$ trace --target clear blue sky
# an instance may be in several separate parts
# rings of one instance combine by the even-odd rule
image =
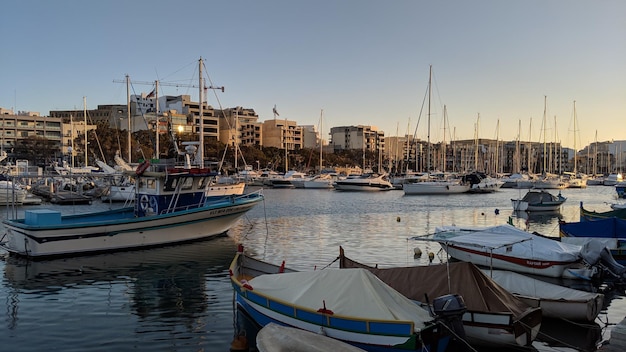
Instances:
[[[82,109],[84,95],[89,109],[101,104],[126,104],[126,85],[112,82],[130,74],[130,80],[197,83],[197,60],[202,57],[212,82],[227,89],[217,95],[223,107],[241,106],[255,109],[261,121],[273,118],[272,107],[276,104],[280,117],[311,125],[319,124],[321,108],[325,135],[331,126],[366,124],[376,126],[390,136],[416,133],[418,138],[427,139],[427,119],[425,111],[416,127],[427,86],[429,65],[433,67],[433,99],[431,105],[431,142],[444,139],[442,106],[446,104],[448,125],[446,138],[473,139],[479,113],[478,137],[516,140],[521,120],[521,140],[543,141],[544,96],[547,96],[546,141],[557,140],[570,147],[574,146],[573,100],[576,104],[578,148],[595,141],[596,130],[598,141],[626,139],[626,0],[423,1],[415,0],[315,0],[188,1],[166,2],[158,1],[8,0],[2,4],[0,72],[0,107],[47,113],[51,110]],[[197,100],[197,89],[162,87],[162,94],[189,94]],[[150,86],[133,85],[135,92],[149,92]],[[218,107],[217,99],[210,93],[208,103]]]

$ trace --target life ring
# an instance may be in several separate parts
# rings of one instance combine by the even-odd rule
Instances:
[[[140,176],[149,168],[150,164],[150,163],[147,159],[137,166],[136,173],[137,176]]]
[[[145,194],[141,196],[140,201],[140,205],[141,209],[145,211],[148,207],[149,203],[149,199],[147,195]]]
[[[158,203],[156,197],[157,196],[150,196],[149,201],[149,205],[153,212],[158,214]]]

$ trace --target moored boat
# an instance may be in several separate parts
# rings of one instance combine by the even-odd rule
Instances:
[[[459,294],[464,300],[467,310],[463,316],[462,321],[467,339],[471,345],[507,348],[514,345],[529,346],[537,336],[541,325],[542,317],[542,312],[540,308],[532,307],[505,290],[483,273],[474,264],[466,262],[458,262],[446,264],[422,266],[381,268],[364,265],[346,257],[342,248],[340,248],[339,264],[341,268],[364,268],[370,271],[384,282],[408,298],[423,302],[425,297],[436,297],[448,294]]]
[[[326,336],[325,335],[304,330],[281,325],[273,323],[269,323],[259,330],[256,336],[256,347],[259,352],[283,352],[287,351],[310,352],[320,352],[324,351],[343,352],[365,352],[365,350]]]
[[[336,180],[334,184],[335,189],[341,191],[385,191],[393,189],[393,185],[388,180],[386,174],[363,174],[358,176],[341,179]]]
[[[559,211],[561,206],[566,200],[566,198],[562,196],[560,192],[557,196],[555,196],[548,192],[543,190],[529,190],[523,198],[519,199],[511,199],[514,211],[530,211],[534,212],[549,211]]]
[[[532,307],[536,307],[541,308],[542,316],[546,318],[564,319],[571,321],[580,321],[593,322],[603,308],[604,296],[602,293],[582,291],[559,285],[554,284],[535,278],[510,271],[485,269],[483,272],[499,285],[519,299]]]
[[[206,198],[205,189],[211,176],[206,170],[202,171],[196,168],[172,172],[160,165],[151,165],[152,171],[146,171],[137,176],[138,185],[133,206],[99,212],[62,216],[60,212],[47,209],[27,210],[23,219],[9,219],[2,221],[7,229],[5,241],[1,243],[9,252],[29,257],[39,257],[60,256],[112,251],[143,247],[149,247],[196,240],[220,235],[229,230],[241,216],[264,198],[260,192],[219,198]]]
[[[328,269],[305,272],[298,272],[285,268],[284,263],[280,266],[254,259],[245,255],[241,246],[229,269],[231,281],[235,294],[238,307],[251,317],[255,323],[262,327],[270,323],[276,323],[315,332],[322,331],[325,335],[366,349],[389,350],[444,351],[449,343],[448,330],[444,329],[427,311],[385,284],[368,271],[363,269]]]
[[[590,280],[600,275],[599,268],[588,265],[584,255],[582,246],[563,243],[557,240],[529,233],[507,224],[503,225],[481,228],[460,227],[452,226],[438,227],[431,236],[425,236],[412,237],[417,240],[437,241],[450,257],[458,260],[471,262],[480,266],[551,277]]]
[[[621,265],[626,265],[626,219],[614,217],[607,218],[596,218],[591,221],[569,222],[559,222],[559,232],[561,237],[561,241],[578,245],[584,245],[590,241],[594,241],[599,242],[610,251],[612,257]]]

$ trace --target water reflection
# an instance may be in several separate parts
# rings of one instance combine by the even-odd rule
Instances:
[[[93,309],[108,312],[124,307],[141,321],[158,321],[173,318],[193,331],[203,332],[204,328],[197,325],[197,316],[209,314],[211,310],[228,312],[228,307],[219,290],[229,288],[224,282],[229,265],[236,251],[236,245],[228,236],[189,244],[153,249],[61,259],[35,261],[11,256],[5,256],[4,281],[8,291],[7,310],[10,326],[18,325],[20,314],[32,315],[32,310],[44,301],[66,301],[68,310],[78,303],[71,298],[82,294],[89,297],[81,298],[88,302],[95,302]]]

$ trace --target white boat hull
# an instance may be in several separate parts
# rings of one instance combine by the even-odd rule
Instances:
[[[238,219],[254,206],[263,197],[259,196],[256,200],[236,206],[230,205],[212,208],[201,208],[169,214],[137,218],[115,219],[113,214],[110,220],[80,224],[78,220],[74,225],[44,226],[30,226],[8,221],[4,223],[7,228],[7,241],[2,245],[10,252],[29,257],[59,256],[71,254],[113,251],[134,248],[158,246],[213,237],[224,233],[232,227]]]
[[[495,255],[491,256],[488,252],[449,244],[442,246],[450,256],[458,260],[471,262],[477,265],[524,273],[560,278],[568,278],[577,279],[590,277],[592,273],[590,270],[580,267],[577,263],[565,262],[553,262]]]

